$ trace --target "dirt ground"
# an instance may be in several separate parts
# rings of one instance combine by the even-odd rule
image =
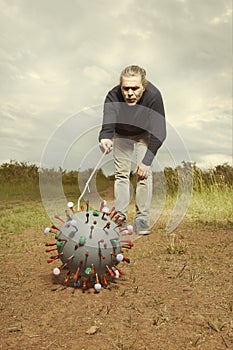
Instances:
[[[47,264],[48,254],[45,253],[45,243],[49,239],[39,229],[26,231],[18,235],[13,235],[1,255],[1,349],[40,350],[44,349],[95,350],[125,349],[140,350],[181,350],[190,349],[213,350],[231,349],[233,345],[233,334],[232,265],[233,249],[232,230],[212,228],[207,226],[198,226],[189,222],[183,222],[175,232],[173,247],[162,229],[154,229],[152,234],[135,241],[133,249],[129,250],[127,255],[131,260],[131,264],[123,263],[119,264],[125,275],[96,294],[92,288],[84,293],[79,289],[63,285],[61,280],[56,280],[51,272],[56,263]]]

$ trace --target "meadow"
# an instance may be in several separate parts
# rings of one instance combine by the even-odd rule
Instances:
[[[55,280],[51,273],[51,266],[46,263],[45,243],[48,239],[43,232],[45,227],[50,226],[51,221],[41,201],[39,182],[40,172],[48,173],[50,189],[58,173],[62,178],[63,189],[68,201],[76,201],[80,193],[77,180],[79,174],[74,171],[47,169],[38,169],[37,165],[13,161],[0,166],[1,289],[1,349],[47,349],[96,350],[97,345],[100,349],[142,350],[187,349],[215,350],[230,349],[233,343],[232,261],[233,255],[233,219],[232,215],[233,181],[233,167],[228,164],[223,164],[204,171],[200,169],[195,164],[183,163],[179,168],[165,168],[163,174],[154,174],[156,182],[163,175],[166,181],[166,199],[161,214],[153,227],[151,235],[136,240],[133,248],[127,252],[132,262],[123,266],[124,276],[115,283],[96,294],[91,291],[84,293],[69,286],[64,285],[62,280]],[[170,234],[165,233],[166,223],[177,199],[180,171],[192,173],[193,179],[191,200],[186,214],[179,226]],[[112,200],[113,192],[113,176],[106,177],[100,169],[96,177],[97,189],[103,199]],[[132,173],[131,183],[134,189],[136,179]],[[87,178],[91,168],[81,176]],[[91,328],[95,330],[92,335]]]

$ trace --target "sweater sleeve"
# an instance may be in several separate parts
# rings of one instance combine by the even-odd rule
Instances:
[[[152,103],[150,107],[149,119],[150,131],[150,139],[146,153],[142,161],[143,164],[147,165],[151,165],[156,154],[158,150],[161,146],[166,137],[166,133],[165,114],[163,102],[161,94],[159,93],[156,98]]]
[[[99,141],[102,139],[112,139],[115,131],[116,115],[116,110],[112,95],[110,91],[107,95],[104,102],[103,112],[103,116],[102,127],[99,134]]]

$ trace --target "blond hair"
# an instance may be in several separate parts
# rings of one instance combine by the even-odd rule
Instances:
[[[123,77],[137,76],[140,75],[141,77],[141,81],[144,88],[146,88],[147,84],[146,73],[145,69],[136,65],[131,65],[124,68],[125,69],[121,72],[120,79],[120,84],[122,84],[122,81]]]

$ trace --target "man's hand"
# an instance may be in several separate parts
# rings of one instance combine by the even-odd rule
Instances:
[[[141,180],[146,179],[148,178],[148,174],[149,172],[150,166],[148,166],[142,163],[138,164],[140,165],[137,165],[134,171],[140,178]]]
[[[105,153],[107,153],[111,152],[113,145],[113,143],[111,139],[101,139],[99,144],[100,148],[103,153],[106,151],[108,151]]]

